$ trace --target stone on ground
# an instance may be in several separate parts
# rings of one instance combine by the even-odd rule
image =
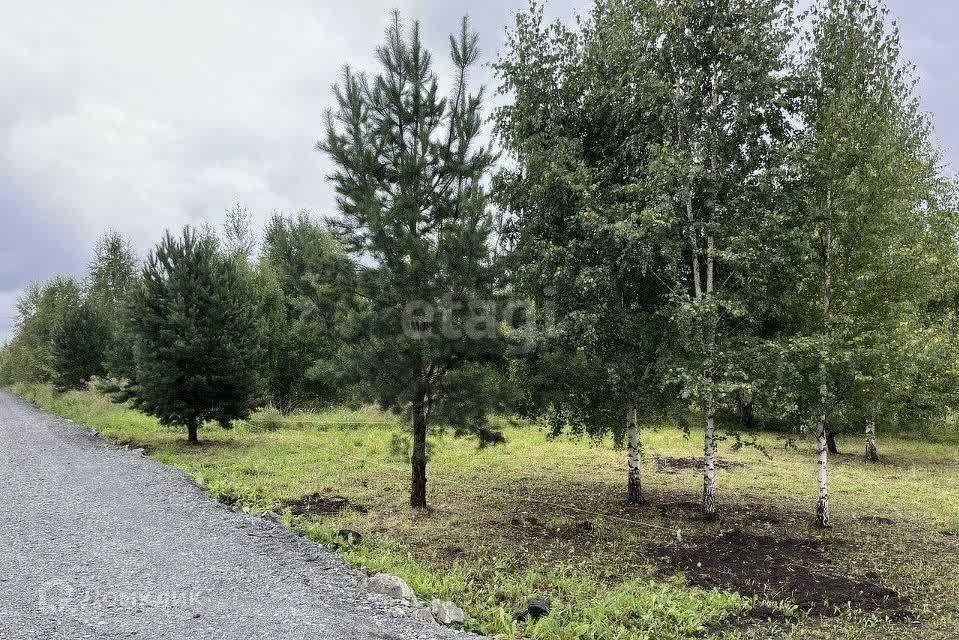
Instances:
[[[414,592],[405,581],[398,577],[393,575],[383,573],[379,573],[368,579],[367,584],[368,591],[397,599],[413,601],[416,597]]]

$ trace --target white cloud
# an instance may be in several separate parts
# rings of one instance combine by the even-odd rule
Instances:
[[[69,2],[24,4],[0,28],[0,70],[13,81],[21,98],[39,97],[42,107],[38,112],[23,108],[23,100],[5,100],[1,120],[7,122],[0,157],[30,195],[80,228],[116,227],[131,234],[141,246],[156,237],[160,226],[177,226],[185,221],[216,216],[236,198],[264,215],[275,208],[330,206],[329,191],[323,180],[323,160],[311,147],[321,130],[321,114],[341,63],[369,61],[371,46],[394,2],[330,3],[321,8],[305,3],[179,2],[160,3]],[[311,181],[282,176],[311,175]]]
[[[0,27],[0,174],[0,291],[0,333],[8,333],[14,288],[59,271],[81,272],[96,236],[109,227],[122,231],[143,252],[167,229],[189,222],[218,221],[226,208],[239,199],[263,221],[272,211],[310,208],[325,214],[332,208],[332,193],[324,179],[329,167],[312,146],[322,131],[322,115],[343,63],[369,66],[392,6],[408,9],[406,1],[368,0],[349,3],[291,1],[270,3],[225,1],[117,2],[94,0],[85,3],[41,1],[5,7]]]
[[[324,178],[330,166],[312,146],[322,132],[322,116],[343,63],[364,69],[374,69],[373,48],[380,40],[393,6],[409,17],[419,17],[439,68],[446,69],[446,33],[457,29],[459,16],[468,11],[480,34],[485,63],[494,59],[513,11],[527,5],[526,0],[367,0],[189,1],[34,0],[7,4],[0,13],[0,222],[0,336],[7,332],[15,293],[31,281],[62,271],[80,274],[96,236],[109,227],[127,234],[141,253],[158,239],[164,228],[174,229],[187,222],[218,221],[233,201],[240,200],[263,221],[272,211],[309,208],[319,213],[332,213],[333,195]],[[936,36],[917,43],[915,50],[941,58],[928,85],[940,106],[954,91],[942,73],[957,52],[944,17],[959,14],[950,0],[929,0],[938,11]],[[588,0],[550,0],[548,14],[570,18],[574,7],[585,8]],[[902,8],[905,36],[923,31],[922,13]],[[489,80],[488,68],[476,80]],[[907,40],[906,53],[915,56]]]

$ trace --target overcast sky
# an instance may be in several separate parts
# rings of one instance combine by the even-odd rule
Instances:
[[[333,193],[324,179],[329,164],[312,146],[322,132],[322,115],[343,64],[372,69],[372,48],[379,43],[391,7],[422,20],[428,42],[443,59],[446,33],[457,28],[459,16],[469,12],[488,63],[503,42],[504,27],[526,0],[277,0],[266,2],[228,0],[107,1],[0,0],[0,317],[0,339],[11,334],[14,301],[27,284],[60,273],[82,276],[97,235],[110,228],[127,235],[142,255],[166,229],[207,221],[218,225],[233,201],[245,203],[260,224],[274,211],[312,210],[318,214],[333,213]],[[899,18],[906,56],[919,66],[924,105],[932,114],[945,156],[954,166],[959,158],[959,121],[952,115],[957,89],[959,6],[954,0],[889,0],[893,13]],[[549,15],[569,19],[588,6],[587,0],[551,0],[547,4]]]

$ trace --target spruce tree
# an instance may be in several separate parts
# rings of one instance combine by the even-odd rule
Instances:
[[[427,435],[431,424],[448,424],[461,433],[479,434],[484,440],[497,437],[487,422],[487,412],[500,393],[494,381],[503,363],[503,347],[496,321],[487,314],[494,292],[496,269],[490,246],[493,221],[484,184],[495,156],[481,141],[483,91],[471,94],[467,79],[479,57],[478,39],[464,18],[460,34],[450,37],[450,57],[455,72],[450,98],[442,98],[430,52],[424,48],[418,21],[407,29],[396,12],[387,31],[386,43],[375,51],[381,68],[375,75],[364,75],[347,68],[335,91],[336,107],[328,113],[326,137],[317,147],[328,154],[336,167],[330,178],[335,185],[341,217],[333,222],[358,266],[357,293],[368,303],[364,314],[354,317],[355,332],[343,361],[350,363],[382,406],[409,412],[413,424],[411,506],[426,508]]]
[[[197,443],[197,429],[208,421],[217,421],[226,428],[232,420],[246,418],[260,399],[261,327],[258,317],[257,292],[248,273],[240,269],[236,261],[220,253],[213,238],[187,227],[179,238],[168,233],[149,255],[142,272],[142,280],[131,301],[130,326],[134,340],[135,378],[132,390],[134,405],[166,425],[186,427],[190,443]]]

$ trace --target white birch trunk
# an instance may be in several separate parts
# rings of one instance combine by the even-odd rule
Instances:
[[[865,433],[865,442],[866,460],[873,462],[879,462],[879,457],[876,437],[875,422],[871,419],[866,422]]]
[[[704,228],[705,219],[697,220],[693,205],[695,192],[691,186],[686,195],[686,211],[688,226],[688,238],[691,254],[692,285],[705,352],[701,355],[703,359],[701,372],[703,387],[701,399],[706,421],[704,438],[703,500],[702,505],[704,516],[713,517],[717,514],[715,470],[716,465],[715,428],[715,390],[711,359],[715,356],[716,329],[712,315],[714,310],[710,309],[704,318],[704,305],[713,303],[715,259],[715,238]],[[718,170],[715,146],[710,150],[709,161],[713,179],[713,204],[719,199],[715,190]],[[718,109],[717,78],[714,72],[711,80],[712,108]],[[701,269],[700,254],[702,250],[705,263],[705,279]],[[700,247],[700,232],[705,235],[705,248]]]
[[[819,391],[821,407],[820,422],[816,432],[817,452],[817,473],[818,495],[816,515],[817,524],[822,528],[830,527],[829,497],[827,481],[828,441],[827,422],[828,380],[826,366],[826,353],[821,354],[820,371],[820,387]],[[832,231],[828,228],[824,234],[820,234],[824,277],[823,300],[823,335],[828,339],[830,332],[832,268]],[[827,211],[831,216],[831,188],[827,193]]]
[[[688,239],[690,244],[691,254],[691,264],[693,280],[694,294],[694,298],[700,302],[703,297],[699,259],[699,244],[697,239],[695,215],[693,209],[693,193],[691,189],[687,194],[686,205],[688,228]]]
[[[628,450],[627,454],[628,470],[628,502],[632,504],[641,503],[643,499],[642,492],[640,458],[640,443],[637,411],[634,407],[627,414],[627,432]]]
[[[817,475],[818,491],[817,514],[817,524],[821,527],[825,528],[830,526],[829,495],[827,481],[827,468],[828,450],[826,428],[826,415],[822,414],[819,427],[816,434],[818,460]]]
[[[715,493],[716,484],[715,479],[716,464],[715,431],[714,413],[711,404],[707,407],[706,422],[706,429],[704,439],[704,468],[703,501],[702,506],[704,515],[708,517],[715,517],[718,511]]]
[[[713,391],[712,387],[713,379],[708,380],[710,387],[706,404],[706,428],[704,436],[704,468],[703,513],[708,519],[717,516],[718,508],[715,495],[716,489],[716,470],[715,411]],[[710,235],[707,239],[706,272],[706,295],[711,298],[714,291],[714,238]],[[707,345],[712,359],[715,348],[715,332],[714,319],[710,316],[708,328],[708,340]]]

